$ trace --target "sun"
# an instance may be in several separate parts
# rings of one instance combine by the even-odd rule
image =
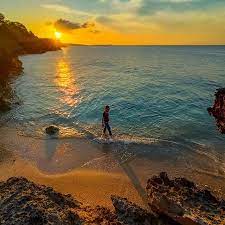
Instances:
[[[55,35],[56,39],[59,39],[57,40],[61,39],[62,35],[60,32],[56,31],[55,30]]]

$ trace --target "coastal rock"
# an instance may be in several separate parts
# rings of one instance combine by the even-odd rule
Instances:
[[[58,41],[50,39],[44,38],[39,38],[30,31],[22,24],[18,22],[13,22],[6,19],[4,15],[0,13],[0,112],[5,112],[10,110],[13,106],[14,99],[15,95],[10,85],[11,79],[15,76],[20,75],[23,69],[22,63],[19,59],[19,55],[32,54],[37,54],[44,53],[48,51],[53,51],[60,50],[63,45]]]
[[[2,97],[0,97],[0,112],[5,112],[10,110],[11,109],[10,104],[11,106],[11,102],[10,102],[6,99],[5,99]]]
[[[0,42],[0,78],[4,77],[2,76],[6,77],[11,74],[11,75],[15,74],[19,74],[22,70],[22,62],[19,60],[17,55],[9,51],[9,50],[2,47]]]
[[[134,204],[130,202],[125,198],[123,198],[116,196],[111,196],[111,199],[115,209],[115,211],[119,219],[123,222],[127,224],[153,224],[152,221],[155,220],[155,216],[154,215],[149,213],[145,210]]]
[[[0,182],[0,224],[3,225],[68,225],[122,225],[198,225],[225,224],[225,201],[217,198],[207,190],[201,189],[193,183],[183,178],[177,178],[170,180],[166,173],[161,173],[160,176],[155,176],[150,179],[147,184],[148,201],[150,208],[144,209],[124,198],[116,196],[110,196],[115,210],[113,211],[103,206],[93,206],[85,205],[73,199],[71,195],[66,195],[56,192],[53,188],[36,184],[22,177],[17,178],[13,177],[4,182]]]
[[[113,205],[115,209],[115,212],[117,216],[119,221],[123,224],[136,225],[179,225],[179,224],[167,217],[155,214],[151,211],[148,211],[131,202],[129,202],[126,198],[122,198],[117,196],[111,196],[111,198]]]
[[[52,126],[47,127],[45,130],[47,134],[52,135],[57,134],[59,132],[59,128],[52,125]]]
[[[54,191],[50,188],[43,186],[35,184],[31,182],[24,178],[12,178],[4,182],[0,183],[0,224],[5,225],[10,225],[14,224],[21,225],[31,225],[54,224],[66,224],[64,225],[80,224],[81,220],[73,209],[79,208],[80,204],[77,201],[73,200],[71,196],[67,195],[63,195]]]
[[[216,120],[216,124],[219,130],[222,134],[225,134],[225,88],[221,88],[216,90],[218,91],[215,93],[215,98],[213,107],[210,107],[207,109],[209,114],[213,116],[214,116],[215,120]]]
[[[17,178],[13,177],[4,182],[0,182],[0,224],[3,225],[70,225],[97,225],[101,224],[108,225],[122,225],[117,218],[117,215],[109,209],[100,206],[94,207],[84,205],[74,199],[69,195],[64,195],[55,191],[51,188],[43,185],[38,185],[22,177]]]
[[[224,205],[224,201],[215,197],[209,190],[202,189],[194,184],[194,183],[184,178],[175,178],[174,180],[170,180],[165,172],[158,176],[154,176],[148,180],[146,190],[147,190],[148,198],[149,205],[154,212],[159,215],[164,215],[170,218],[175,221],[179,224],[186,225],[198,225],[221,224],[225,224]]]

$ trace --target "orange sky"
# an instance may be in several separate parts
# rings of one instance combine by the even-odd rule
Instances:
[[[94,0],[90,1],[86,0],[31,0],[33,1],[17,0],[12,1],[6,0],[1,0],[0,5],[1,12],[11,20],[18,21],[25,25],[36,34],[41,37],[46,37],[55,38],[54,31],[61,32],[61,41],[67,43],[90,44],[104,44],[143,45],[154,44],[158,45],[195,44],[225,44],[225,30],[224,26],[225,16],[225,1],[219,0],[147,0]]]

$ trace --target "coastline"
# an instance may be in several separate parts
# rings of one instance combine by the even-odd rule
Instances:
[[[182,225],[221,224],[225,221],[224,210],[225,205],[224,200],[210,192],[208,188],[202,188],[190,180],[180,177],[170,179],[166,172],[161,172],[159,176],[153,175],[148,180],[145,189],[144,203],[137,193],[133,186],[126,177],[121,174],[111,173],[105,173],[92,170],[78,170],[59,175],[47,175],[42,173],[33,165],[26,161],[17,158],[12,161],[5,164],[0,164],[0,187],[1,185],[0,199],[1,205],[5,205],[0,210],[0,220],[2,224],[10,224],[15,221],[18,224],[46,224],[51,221],[55,224],[59,224],[58,220],[63,224],[78,224],[79,219],[84,224],[112,224],[109,222],[118,221],[116,224],[132,224],[136,225],[149,224]],[[65,223],[65,219],[71,221]],[[47,221],[38,223],[36,221]]]
[[[60,50],[63,45],[59,41],[51,39],[45,38],[40,38],[35,35],[30,31],[22,24],[18,22],[13,22],[5,19],[4,15],[0,14],[1,18],[0,25],[0,34],[1,38],[0,43],[0,90],[1,88],[0,97],[0,113],[6,112],[16,105],[20,104],[19,100],[15,100],[15,95],[10,84],[11,80],[23,72],[23,67],[22,62],[19,58],[19,56],[31,54],[40,54],[45,53],[49,51],[53,51]]]
[[[0,180],[5,180],[14,176],[23,176],[37,183],[41,183],[50,186],[63,193],[69,193],[78,195],[80,199],[86,203],[106,205],[109,206],[111,203],[109,196],[113,194],[125,197],[143,206],[144,204],[145,186],[148,178],[163,171],[167,171],[172,177],[184,177],[192,180],[199,185],[210,188],[217,195],[225,197],[225,180],[223,172],[219,175],[213,174],[208,171],[198,171],[193,168],[186,168],[182,161],[175,162],[173,157],[169,158],[159,157],[160,152],[152,153],[150,158],[142,157],[131,157],[124,160],[124,156],[130,152],[121,152],[112,145],[106,144],[92,143],[91,141],[84,138],[41,139],[21,136],[18,130],[1,126],[0,131],[0,147],[6,151],[0,151],[2,160],[0,163]],[[136,146],[135,151],[139,151],[144,146]]]

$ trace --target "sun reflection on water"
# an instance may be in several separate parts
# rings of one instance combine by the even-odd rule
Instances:
[[[73,107],[78,104],[79,100],[78,94],[79,92],[79,90],[76,84],[75,76],[74,75],[74,71],[72,71],[70,64],[65,58],[60,58],[56,65],[56,75],[55,82],[59,90],[60,94],[59,98],[60,102],[67,105],[71,107]]]

